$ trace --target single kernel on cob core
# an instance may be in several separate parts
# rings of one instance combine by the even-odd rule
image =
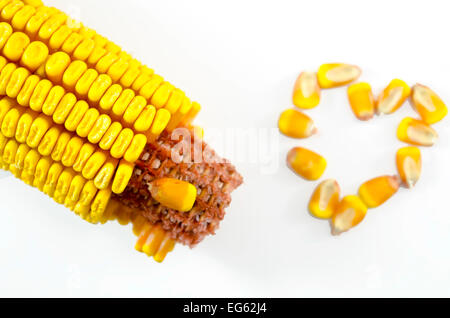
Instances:
[[[398,149],[396,156],[396,163],[398,172],[401,179],[406,187],[411,188],[416,184],[420,177],[421,173],[421,168],[422,164],[421,155],[420,149],[416,147],[405,147]]]
[[[316,132],[316,129],[313,120],[308,116],[301,112],[294,109],[285,110],[280,116],[278,122],[279,130],[285,135],[294,138],[305,138],[310,136]]]
[[[312,195],[308,207],[311,214],[316,217],[322,219],[328,219],[332,217],[340,200],[340,188],[336,180],[330,179],[323,181],[317,186]]]
[[[397,135],[398,139],[404,142],[409,143],[414,145],[425,146],[432,146],[438,140],[438,135],[436,131],[431,127],[423,121],[414,119],[410,117],[405,117],[400,123],[397,129]]]
[[[336,208],[336,210],[331,219],[332,234],[337,235],[348,230],[357,225],[363,220],[367,212],[367,207],[359,197],[355,195],[347,195],[340,201]]]
[[[368,208],[374,208],[379,206],[389,199],[391,197],[398,191],[400,184],[400,180],[398,176],[380,176],[367,181],[361,185],[358,191],[358,195]]]
[[[171,178],[162,178],[154,181],[150,183],[149,188],[151,194],[154,199],[164,205],[172,209],[182,212],[186,212],[192,209],[193,206],[196,199],[197,190],[193,184],[184,181]]]
[[[320,178],[324,172],[326,168],[327,164],[326,159],[320,155],[312,151],[305,148],[299,147],[295,147],[288,152],[287,157],[287,165],[295,172],[299,175],[307,180],[316,180]]]
[[[412,89],[412,98],[411,98],[414,109],[418,112],[424,122],[428,124],[433,124],[440,121],[447,115],[448,111],[447,107],[438,95],[433,91],[429,88],[425,86],[420,84],[416,84]]]
[[[293,93],[293,104],[300,108],[308,109],[316,107],[320,101],[320,88],[318,82],[316,73],[312,72],[302,72],[298,77],[295,83]]]
[[[390,114],[394,112],[403,105],[406,99],[410,96],[411,90],[409,86],[403,81],[399,79],[393,79],[389,84],[382,92],[378,97],[376,106],[377,114]]]
[[[361,75],[361,69],[354,65],[345,64],[341,63],[331,63],[329,64],[324,64],[320,66],[317,75],[318,81],[321,88],[331,88],[340,86],[345,85],[354,81]]]
[[[353,112],[356,117],[361,120],[368,120],[372,118],[374,114],[375,110],[375,104],[373,95],[372,90],[370,84],[363,82],[359,82],[361,83],[356,83],[349,86],[347,92],[350,105]]]

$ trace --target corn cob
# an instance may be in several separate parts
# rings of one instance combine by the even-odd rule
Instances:
[[[224,209],[231,201],[230,192],[242,183],[242,178],[229,163],[217,163],[223,161],[203,142],[202,151],[216,163],[177,164],[170,158],[177,143],[171,139],[169,133],[177,127],[192,128],[191,123],[200,110],[200,105],[186,97],[184,93],[125,52],[118,46],[54,8],[45,7],[40,1],[0,0],[0,168],[9,171],[27,184],[37,188],[90,223],[103,223],[115,219],[121,224],[133,223],[133,232],[139,237],[135,248],[161,262],[177,242],[194,246],[208,234],[213,234],[224,215]]]

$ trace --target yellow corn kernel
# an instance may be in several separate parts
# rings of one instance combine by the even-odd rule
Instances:
[[[122,125],[118,122],[113,122],[109,127],[107,131],[102,138],[99,144],[100,148],[104,150],[110,150],[113,145],[115,141],[121,132],[122,130]]]
[[[28,70],[22,67],[18,67],[12,74],[9,82],[6,87],[6,95],[12,98],[16,98],[18,95],[20,91],[26,80],[30,74]]]
[[[368,120],[372,118],[374,114],[375,110],[375,104],[373,95],[372,90],[370,84],[363,82],[359,82],[361,83],[356,83],[349,86],[347,92],[350,105],[353,112],[356,117],[361,120]]]
[[[192,107],[192,104],[188,97],[184,97],[181,106],[176,113],[172,116],[171,117],[166,129],[170,131],[174,130],[179,125],[181,121],[190,111]]]
[[[57,124],[63,124],[66,120],[77,102],[77,99],[75,95],[71,93],[66,93],[62,98],[54,112],[52,117],[54,122]]]
[[[30,44],[30,40],[28,36],[24,33],[20,32],[15,32],[10,36],[3,49],[3,54],[9,61],[16,62],[20,60],[24,52],[26,47]]]
[[[96,193],[97,193],[97,189],[95,186],[93,181],[89,179],[85,184],[80,194],[80,198],[78,202],[83,206],[87,206],[91,203],[94,198]]]
[[[91,214],[90,214],[92,221],[92,223],[97,223],[103,215],[106,209],[110,199],[111,195],[112,194],[111,189],[105,189],[98,191],[91,205]]]
[[[108,115],[102,114],[96,120],[87,137],[90,142],[95,144],[99,143],[109,128],[111,124],[111,119]]]
[[[105,189],[108,187],[114,175],[116,168],[118,164],[118,160],[113,158],[109,158],[102,167],[99,171],[95,177],[94,182],[95,186],[100,190]]]
[[[147,239],[144,243],[142,247],[142,252],[146,254],[148,256],[154,256],[159,249],[161,244],[166,236],[166,235],[165,231],[158,226],[154,226],[156,227],[153,227]]]
[[[37,188],[41,191],[43,191],[43,189],[48,173],[50,167],[52,163],[52,160],[48,157],[44,157],[40,158],[36,166],[34,177],[33,186]]]
[[[35,14],[36,10],[34,7],[29,5],[26,5],[23,7],[12,17],[11,24],[15,30],[22,30],[24,29],[26,24],[31,17]]]
[[[2,70],[8,63],[8,61],[2,56],[0,56],[0,70]]]
[[[100,74],[91,86],[88,93],[88,97],[89,101],[95,103],[99,102],[102,97],[108,89],[112,84],[112,80],[111,77],[105,74]]]
[[[92,69],[88,69],[81,77],[77,82],[75,87],[75,91],[80,95],[84,97],[86,97],[88,93],[91,86],[97,78],[99,74],[96,70]]]
[[[147,139],[145,135],[141,134],[136,134],[133,138],[129,146],[124,155],[124,159],[131,163],[135,162],[140,156],[141,155],[144,148],[147,143]]]
[[[76,206],[73,208],[74,213],[78,215],[84,219],[86,220],[86,216],[87,218],[89,211],[90,213],[90,206],[88,205],[82,205],[82,204],[78,202],[74,205]]]
[[[128,184],[130,179],[131,179],[134,169],[134,164],[128,162],[122,159],[119,163],[113,182],[112,187],[112,191],[117,194],[119,194],[123,192]]]
[[[293,104],[299,108],[308,109],[316,107],[320,101],[320,88],[318,82],[316,73],[312,72],[302,72],[298,77],[295,83],[293,93]]]
[[[31,149],[27,154],[25,158],[24,159],[24,163],[23,170],[28,174],[33,176],[34,178],[36,167],[41,157],[37,151],[33,149]]]
[[[21,143],[25,143],[27,138],[29,134],[30,129],[33,122],[36,118],[38,116],[37,113],[32,112],[28,111],[29,112],[25,111],[21,116],[17,124],[15,135],[16,140]]]
[[[14,137],[15,135],[18,122],[24,111],[23,109],[19,108],[11,108],[4,117],[4,118],[1,124],[1,131],[3,135],[9,138]]]
[[[39,115],[33,122],[30,128],[30,131],[26,141],[27,143],[30,147],[34,148],[38,147],[38,146],[41,141],[41,140],[45,134],[52,125],[52,123],[50,119],[44,115]]]
[[[0,159],[1,159],[3,152],[4,149],[6,145],[9,140],[9,138],[8,138],[2,134],[0,132]]]
[[[36,71],[40,66],[44,64],[49,54],[48,48],[43,42],[37,41],[32,41],[26,48],[23,53],[21,57],[21,64],[25,67],[32,72]]]
[[[69,115],[64,123],[64,125],[67,130],[72,132],[76,130],[79,124],[89,109],[89,106],[86,101],[80,100],[78,101],[77,101]]]
[[[422,164],[421,155],[420,149],[416,147],[403,147],[398,150],[396,156],[396,163],[398,172],[403,184],[409,188],[412,188],[417,182],[421,174],[421,168]]]
[[[6,144],[3,150],[3,154],[2,158],[3,162],[9,164],[13,164],[14,162],[15,156],[17,152],[19,145],[14,139],[10,139]]]
[[[148,100],[153,96],[155,92],[162,83],[164,79],[161,76],[154,74],[146,84],[142,86],[143,87],[139,90],[139,94]]]
[[[438,137],[437,133],[434,129],[424,122],[419,120],[414,119],[410,117],[407,117],[402,120],[397,129],[397,135],[398,139],[404,142],[416,145],[425,146],[432,146],[436,141]]]
[[[175,246],[176,241],[172,239],[166,234],[162,242],[161,243],[159,248],[153,257],[153,259],[157,262],[161,263],[165,258],[167,254],[173,250]]]
[[[52,54],[49,58],[45,64],[45,70],[47,78],[54,83],[62,83],[63,74],[71,63],[71,59],[69,55],[64,52],[57,52]]]
[[[26,156],[30,150],[30,148],[25,144],[19,144],[19,146],[15,155],[14,162],[15,167],[20,171],[24,169],[24,161]]]
[[[440,121],[447,115],[448,111],[447,107],[438,95],[433,91],[429,88],[425,86],[420,84],[416,84],[412,89],[412,104],[415,109],[419,114],[424,122],[428,124],[433,124]]]
[[[399,188],[400,184],[400,179],[396,176],[382,176],[367,181],[361,185],[358,191],[359,196],[368,208],[374,208],[379,206],[389,199],[393,195],[396,193]]]
[[[188,182],[176,179],[170,178],[162,178],[152,181],[149,185],[149,190],[151,194],[153,199],[160,203],[164,206],[181,212],[186,212],[191,210],[196,200],[197,192],[196,187],[192,184]]]
[[[90,55],[93,51],[95,47],[95,43],[92,39],[86,38],[77,46],[77,47],[73,53],[74,60],[75,59],[84,61],[87,60]]]
[[[87,70],[88,67],[86,63],[82,61],[77,60],[70,63],[70,64],[65,71],[62,78],[63,86],[70,90],[76,89],[75,88],[75,87],[80,79]]]
[[[67,144],[61,159],[62,164],[67,167],[72,167],[74,164],[78,156],[80,150],[84,143],[82,139],[76,136],[73,136]]]
[[[72,53],[78,45],[79,45],[83,38],[81,35],[75,32],[71,34],[67,38],[62,45],[61,49],[68,54],[72,54]]]
[[[105,49],[109,52],[116,54],[120,52],[121,51],[121,47],[114,43],[110,41],[108,41],[105,46]]]
[[[317,73],[318,82],[321,88],[331,88],[339,86],[345,85],[356,80],[361,74],[361,69],[354,65],[345,64],[341,63],[330,63],[321,65]]]
[[[410,96],[411,90],[409,86],[403,81],[399,79],[393,79],[390,83],[383,91],[378,98],[376,108],[378,114],[390,114],[394,112],[403,105],[404,101]]]
[[[302,177],[308,180],[316,180],[320,178],[324,172],[326,168],[327,164],[326,159],[316,153],[305,148],[299,147],[295,147],[290,150],[287,155],[287,163],[288,167],[292,169],[296,173]]]
[[[153,120],[156,114],[156,108],[153,106],[149,105],[148,104],[140,114],[134,123],[134,129],[138,132],[145,132],[149,130],[153,122]]]
[[[139,75],[140,74],[139,69],[138,67],[131,67],[129,65],[127,70],[120,79],[120,83],[122,86],[127,88],[132,86],[133,83]]]
[[[161,108],[165,106],[168,101],[170,96],[172,92],[175,88],[173,85],[167,82],[163,82],[156,90],[151,98],[150,103],[156,107],[157,108]]]
[[[94,178],[99,170],[103,165],[107,159],[107,155],[103,152],[101,151],[97,151],[88,159],[82,171],[82,176],[89,180]]]
[[[0,123],[2,122],[5,116],[11,109],[15,104],[14,100],[8,97],[3,97],[0,101]]]
[[[48,171],[48,174],[43,188],[43,192],[53,198],[54,194],[54,193],[59,177],[63,171],[65,169],[64,168],[61,164],[57,163],[53,163],[50,167]]]
[[[135,94],[133,90],[129,89],[125,89],[121,94],[119,98],[117,99],[112,108],[113,113],[117,118],[121,118],[128,106],[135,96]]]
[[[118,58],[116,54],[109,52],[104,55],[104,56],[100,58],[95,67],[96,71],[97,69],[99,73],[105,74],[112,64],[118,60]]]
[[[182,125],[186,125],[186,126],[190,125],[200,111],[201,109],[200,103],[194,102],[193,101],[191,110],[182,118],[181,123]]]
[[[53,149],[51,154],[51,158],[55,161],[61,161],[65,149],[72,136],[68,133],[66,132],[62,132],[59,137]]]
[[[64,203],[64,200],[67,195],[68,191],[69,191],[70,185],[74,176],[74,172],[70,169],[69,168],[65,168],[60,175],[56,184],[55,189],[54,195],[57,202],[61,204]]]
[[[24,7],[24,2],[20,1],[10,1],[2,10],[1,12],[1,16],[3,20],[10,21],[17,12],[18,11]]]
[[[42,107],[42,111],[45,115],[52,116],[56,110],[57,107],[64,96],[65,92],[64,88],[58,85],[56,85],[51,88],[44,102]]]
[[[26,80],[22,88],[17,97],[17,100],[18,104],[24,107],[29,107],[29,103],[32,95],[37,85],[39,84],[40,80],[39,76],[35,75],[30,75]]]
[[[39,153],[44,156],[49,156],[52,152],[56,144],[61,133],[61,129],[58,127],[51,127],[46,133],[39,144],[38,149]]]
[[[132,89],[135,91],[140,91],[141,88],[152,79],[150,75],[141,73],[132,84]]]
[[[176,113],[181,106],[185,95],[180,89],[175,89],[171,94],[165,106],[165,107],[172,115]]]
[[[91,39],[96,35],[96,31],[87,27],[82,25],[80,29],[79,28],[78,33],[84,36],[84,38]],[[95,41],[94,42],[95,44]]]
[[[6,95],[6,88],[14,71],[17,69],[17,65],[13,63],[9,63],[5,65],[1,71],[0,76],[0,95]]]
[[[73,166],[73,169],[78,172],[81,172],[84,168],[89,158],[91,157],[95,150],[95,148],[92,144],[88,143],[85,143],[81,148],[79,152],[78,156]]]
[[[280,116],[278,123],[279,129],[284,135],[294,138],[305,138],[310,136],[316,132],[316,129],[313,121],[310,117],[303,113],[293,109],[288,109],[283,112]]]
[[[29,107],[33,110],[39,112],[41,112],[43,104],[48,95],[48,94],[53,86],[53,85],[49,80],[43,79],[45,80],[40,80],[38,84],[36,86],[30,98],[29,103]]]
[[[10,24],[5,22],[1,22],[0,25],[0,49],[3,48],[10,36],[12,35],[13,31],[13,30]]]
[[[87,61],[89,65],[94,65],[107,53],[105,49],[96,45],[94,49],[89,56]]]
[[[149,141],[154,141],[162,132],[165,129],[169,123],[171,117],[170,112],[165,109],[158,109],[147,137]]]
[[[39,39],[47,41],[66,21],[67,20],[67,16],[63,13],[59,13],[52,16],[46,21],[43,24],[38,33],[38,35]]]
[[[337,235],[348,230],[357,225],[363,220],[367,212],[367,208],[363,202],[358,196],[354,195],[347,195],[340,201],[336,208],[336,210],[331,219],[332,233],[335,235]]]
[[[76,203],[79,199],[84,186],[86,182],[86,180],[81,176],[77,174],[73,178],[67,194],[67,198],[71,201]]]
[[[140,252],[143,252],[142,247],[143,249],[143,246],[147,240],[149,236],[152,231],[153,227],[149,222],[145,222],[143,226],[140,229],[139,233],[135,235],[139,236],[138,237],[138,239],[135,245],[135,249]]]
[[[123,115],[123,122],[128,125],[132,126],[136,120],[147,104],[145,98],[141,96],[135,96],[128,106],[126,110]]]
[[[100,108],[106,111],[108,111],[112,108],[116,101],[121,95],[122,91],[122,87],[121,86],[117,84],[113,84],[112,87],[111,85],[100,100],[99,104]]]
[[[66,25],[62,25],[50,38],[49,43],[49,47],[53,50],[59,50],[65,41],[70,35],[73,31]]]
[[[119,81],[124,74],[128,68],[130,64],[124,59],[120,58],[110,66],[107,72],[107,74],[111,77],[113,82],[115,82]]]
[[[112,146],[110,151],[112,156],[117,159],[122,158],[125,152],[128,148],[134,136],[134,134],[132,130],[127,128],[124,128],[120,133]]]
[[[319,184],[314,191],[311,197],[308,208],[311,214],[316,217],[322,219],[328,219],[332,217],[340,200],[340,188],[336,180],[331,179],[327,179]]]
[[[99,114],[98,110],[94,108],[90,108],[85,114],[78,126],[76,130],[77,134],[81,137],[87,137],[99,116]]]

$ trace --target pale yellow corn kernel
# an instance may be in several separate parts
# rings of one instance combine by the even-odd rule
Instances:
[[[65,149],[72,136],[68,133],[64,131],[60,135],[51,153],[51,158],[55,161],[61,161]]]
[[[57,107],[61,101],[65,94],[65,92],[64,88],[58,85],[54,85],[50,90],[44,102],[42,107],[42,111],[45,115],[49,116],[53,116],[54,112],[56,111]]]
[[[333,215],[331,220],[332,232],[335,235],[337,235],[348,230],[357,225],[363,220],[367,212],[367,208],[363,202],[358,196],[354,195],[347,195],[339,202]]]
[[[34,177],[33,186],[37,188],[41,191],[43,190],[43,187],[45,183],[47,175],[48,175],[48,171],[52,163],[52,160],[48,157],[44,157],[40,158],[36,166]]]
[[[45,70],[47,78],[54,83],[62,83],[63,74],[71,63],[71,58],[67,53],[63,52],[57,52],[52,54],[49,58],[45,64]]]
[[[72,169],[67,168],[66,167],[60,175],[56,184],[55,190],[55,194],[54,194],[56,198],[60,198],[65,199],[69,190],[70,186],[70,185],[75,174]],[[63,200],[59,200],[59,202],[63,203],[65,201]]]
[[[17,97],[17,101],[19,105],[26,107],[30,107],[29,106],[30,99],[37,85],[39,84],[40,80],[39,76],[35,75],[30,75],[26,80],[22,88]]]
[[[154,74],[146,84],[142,86],[143,87],[139,90],[139,94],[148,100],[153,96],[155,92],[160,86],[164,80],[161,76]]]
[[[156,262],[160,263],[165,259],[166,255],[174,249],[176,242],[176,241],[172,239],[166,234],[166,235],[161,243],[159,248],[158,250],[153,257],[153,258]]]
[[[124,159],[129,162],[132,163],[136,161],[141,155],[144,148],[147,143],[147,139],[145,135],[141,134],[136,134],[133,138],[129,146],[124,155]]]
[[[354,65],[339,63],[321,64],[317,73],[318,82],[321,88],[331,88],[339,86],[345,85],[354,81],[361,75],[361,69]]]
[[[11,24],[15,30],[19,30],[22,31],[25,27],[26,24],[31,17],[35,14],[36,10],[33,6],[27,5],[23,7],[12,17]]]
[[[100,108],[106,111],[108,111],[112,108],[116,101],[121,95],[122,91],[122,87],[121,86],[117,84],[113,84],[112,87],[111,85],[100,100],[99,104]]]
[[[91,213],[90,215],[92,219],[92,223],[97,223],[103,215],[106,209],[108,204],[111,197],[112,192],[111,189],[107,188],[108,189],[103,189],[97,192],[97,193],[91,205]]]
[[[53,86],[53,84],[48,80],[45,79],[40,81],[39,82],[36,86],[30,98],[29,105],[30,108],[35,111],[40,112],[42,111],[42,107],[44,102]]]
[[[19,120],[22,115],[24,111],[24,109],[20,108],[11,108],[6,115],[5,115],[1,124],[1,131],[3,135],[9,138],[14,137],[16,132],[16,130]]]
[[[94,182],[94,183],[98,189],[103,190],[101,189],[106,189],[109,185],[114,175],[116,168],[118,164],[118,160],[113,158],[109,158],[104,164],[95,177]]]
[[[81,193],[86,182],[86,181],[82,176],[77,174],[73,178],[67,194],[67,198],[71,201],[76,202],[79,200]]]
[[[143,226],[140,228],[140,232],[136,234],[138,237],[138,239],[135,245],[135,249],[140,252],[143,252],[143,247],[149,236],[152,232],[152,230],[154,226],[149,223],[150,222],[145,222]]]
[[[37,70],[40,66],[44,64],[49,54],[48,48],[43,42],[37,41],[32,41],[26,48],[23,53],[21,57],[21,65],[25,66],[29,71],[33,72]]]
[[[310,117],[303,113],[294,109],[287,109],[281,114],[278,122],[279,130],[285,135],[294,138],[305,138],[310,136],[316,132],[316,129],[313,121]]]
[[[129,62],[124,59],[120,58],[110,66],[107,72],[108,75],[112,78],[113,82],[116,82],[120,80],[127,70],[129,66]]]
[[[28,145],[32,148],[37,148],[41,140],[45,134],[52,125],[51,119],[50,119],[44,115],[39,115],[33,122],[30,128],[30,131],[26,141]]]
[[[79,100],[75,105],[64,123],[64,125],[67,130],[72,132],[76,130],[79,124],[89,109],[89,105],[85,101],[81,100]]]
[[[132,130],[128,128],[124,128],[120,133],[111,148],[110,152],[113,157],[118,159],[122,158],[124,154],[128,148],[134,136],[134,134]]]
[[[9,82],[11,77],[13,73],[17,68],[17,65],[14,63],[8,63],[3,68],[0,74],[0,95],[6,95],[6,87]]]
[[[293,91],[293,104],[299,108],[308,109],[316,107],[320,101],[320,88],[318,82],[316,73],[312,72],[302,72],[298,77],[295,83]]]
[[[63,25],[52,35],[49,41],[49,46],[51,50],[59,50],[67,38],[72,34],[72,30],[67,25]]]
[[[140,113],[133,126],[136,131],[139,132],[145,132],[149,130],[153,122],[153,120],[156,114],[156,109],[155,107],[151,105],[147,105],[141,113]]]
[[[397,129],[397,135],[398,139],[404,142],[409,143],[414,145],[425,146],[432,146],[436,142],[438,138],[438,134],[434,129],[424,122],[419,120],[414,119],[410,117],[407,117],[402,120]]]
[[[151,80],[151,75],[141,73],[132,84],[132,89],[135,91],[140,91],[143,86]]]
[[[314,191],[309,202],[308,208],[311,214],[316,217],[322,219],[328,219],[332,217],[340,200],[340,189],[339,185],[336,180],[331,179],[327,179],[319,184]]]
[[[195,186],[191,183],[176,179],[170,178],[160,178],[162,179],[157,179],[151,182],[148,187],[153,199],[160,203],[164,206],[181,212],[186,212],[191,210],[195,202],[197,194],[197,190]]]
[[[409,86],[403,81],[399,79],[393,79],[390,83],[383,91],[378,98],[376,108],[378,114],[390,114],[394,112],[403,105],[406,99],[410,96],[411,90]]]
[[[396,156],[396,163],[398,172],[401,179],[406,187],[411,188],[416,184],[420,177],[421,173],[422,166],[421,153],[419,148],[415,147],[403,147],[398,150]]]
[[[418,112],[424,122],[428,124],[433,124],[440,121],[447,115],[448,111],[447,107],[439,96],[433,91],[429,88],[425,86],[420,84],[416,84],[412,89],[412,98],[411,98],[414,109]]]
[[[81,77],[77,82],[75,86],[75,91],[80,95],[84,97],[86,97],[88,93],[91,86],[97,78],[99,74],[96,70],[92,69],[88,69]]]
[[[166,235],[165,231],[160,228],[159,226],[155,226],[154,228],[153,226],[151,233],[150,233],[142,247],[142,252],[146,254],[148,256],[154,256],[157,252],[159,249],[161,244],[166,236]]]
[[[89,158],[91,157],[95,150],[95,146],[89,143],[85,143],[81,148],[79,152],[78,156],[73,166],[73,169],[78,172],[81,172],[84,168]]]
[[[122,130],[122,125],[118,122],[113,122],[109,127],[107,131],[102,138],[99,144],[100,148],[104,150],[110,150]]]
[[[20,171],[24,169],[24,161],[26,156],[30,150],[30,148],[25,144],[19,144],[19,146],[15,155],[14,162],[15,167]]]
[[[6,115],[11,109],[11,108],[15,106],[15,101],[12,99],[8,97],[2,97],[4,98],[0,99],[0,123],[1,123]]]
[[[94,178],[99,170],[103,165],[105,162],[107,158],[107,156],[104,152],[100,151],[96,151],[87,161],[82,171],[82,176],[89,180]]]
[[[154,141],[164,130],[168,125],[170,121],[171,117],[170,112],[165,109],[158,109],[149,132],[147,135],[148,140],[150,141]]]
[[[71,33],[62,45],[61,50],[67,53],[68,54],[72,54],[75,49],[81,42],[83,38],[81,35],[75,32],[73,33]]]
[[[93,66],[107,53],[105,49],[96,45],[94,49],[89,56],[87,61],[89,65]]]
[[[2,9],[1,14],[1,18],[6,21],[11,21],[11,20],[17,12],[25,6],[24,2],[20,1],[11,1]]]
[[[173,85],[167,82],[163,82],[155,91],[152,97],[151,98],[150,103],[156,107],[157,108],[161,108],[165,106],[168,101],[171,94],[175,88]]]
[[[73,53],[74,60],[75,59],[84,61],[87,60],[90,55],[93,51],[95,47],[95,43],[92,39],[86,38],[77,46],[77,47]]]
[[[46,133],[39,144],[38,149],[39,153],[44,156],[49,156],[52,152],[56,144],[61,133],[61,129],[58,127],[51,127]]]
[[[102,114],[96,120],[89,133],[87,137],[90,142],[95,144],[99,143],[109,128],[111,124],[111,119],[108,115]]]
[[[140,74],[139,68],[137,67],[131,67],[129,65],[127,70],[120,79],[120,83],[123,87],[127,88],[132,86],[133,83],[137,78]]]
[[[359,82],[361,83],[356,83],[349,86],[347,92],[350,105],[353,112],[356,117],[360,120],[368,120],[372,118],[375,112],[375,103],[372,91],[370,84],[363,82]]]
[[[134,169],[134,164],[128,162],[124,160],[120,160],[113,182],[112,187],[112,191],[117,194],[119,194],[123,192],[128,184],[130,179],[131,179]]]
[[[96,71],[97,69],[99,73],[105,74],[112,64],[118,60],[118,56],[116,54],[109,52],[100,58],[95,67]]]
[[[305,148],[299,147],[295,147],[290,150],[287,155],[287,163],[288,167],[292,169],[296,173],[307,180],[316,180],[320,178],[324,172],[326,168],[327,164],[326,159],[318,154]]]
[[[128,106],[126,110],[123,115],[123,122],[127,125],[132,126],[136,120],[147,104],[145,98],[141,96],[135,96]]]
[[[132,220],[132,229],[133,233],[137,236],[139,236],[142,231],[144,227],[148,222],[144,216],[137,214]],[[118,210],[121,209],[121,203],[120,203],[116,200],[112,200],[110,203],[112,209]]]
[[[66,93],[62,98],[59,103],[52,116],[53,120],[56,124],[63,124],[66,120],[77,102],[77,99],[75,95],[71,93]]]
[[[88,67],[86,63],[82,61],[77,60],[70,63],[70,64],[65,71],[62,78],[62,82],[64,86],[68,89],[72,90],[75,89],[76,84],[87,70]]]
[[[180,124],[182,125],[189,126],[195,118],[200,111],[201,109],[200,103],[194,102],[193,101],[191,110],[181,119]]]
[[[393,195],[398,191],[400,184],[400,180],[398,176],[382,176],[367,181],[361,185],[358,191],[358,194],[361,199],[368,208],[374,208],[379,206],[389,199]]]
[[[45,41],[48,41],[55,32],[65,23],[67,19],[67,15],[63,13],[59,13],[52,16],[46,21],[43,24],[38,33],[38,38]]]
[[[192,104],[188,97],[184,97],[183,100],[181,107],[178,110],[173,116],[172,115],[169,122],[167,125],[166,129],[169,131],[173,131],[179,125],[181,121],[190,111],[192,107]]]
[[[0,25],[0,49],[2,49],[6,43],[13,32],[13,29],[10,24],[5,22],[1,22]]]
[[[80,138],[76,136],[73,136],[67,144],[61,159],[62,164],[67,167],[72,167],[74,164],[78,156],[80,150],[84,143],[83,139]]]
[[[95,103],[99,102],[102,97],[108,89],[112,84],[112,80],[111,77],[105,74],[100,74],[91,86],[88,93],[88,97],[89,101]]]
[[[86,206],[90,205],[96,194],[98,189],[95,186],[93,181],[89,179],[85,184],[80,194],[80,198],[78,202],[82,205]]]
[[[33,149],[31,149],[27,154],[25,158],[24,159],[24,163],[23,170],[28,174],[33,176],[34,178],[35,171],[37,164],[41,158],[41,157],[37,151]]]
[[[23,54],[25,49],[30,43],[30,39],[25,33],[19,32],[15,32],[10,36],[3,49],[3,54],[9,61],[16,62],[20,60]]]
[[[21,116],[17,124],[15,135],[16,140],[21,143],[25,143],[27,138],[28,137],[31,126],[34,120],[37,118],[38,114],[34,112],[29,111],[25,111]]]
[[[172,115],[176,113],[178,111],[182,104],[185,94],[179,89],[175,89],[171,94],[165,106],[165,110],[166,108]]]
[[[112,111],[116,118],[121,118],[123,115],[128,106],[135,96],[135,94],[133,90],[129,89],[125,89],[121,94],[119,98],[117,99],[112,108]]]
[[[6,87],[6,95],[12,98],[16,98],[18,95],[24,84],[26,80],[30,74],[28,70],[22,67],[18,67],[12,74],[9,82]]]
[[[53,198],[54,194],[54,193],[59,177],[63,171],[65,169],[64,168],[61,164],[57,163],[53,163],[50,167],[48,171],[48,174],[43,188],[43,192]]]

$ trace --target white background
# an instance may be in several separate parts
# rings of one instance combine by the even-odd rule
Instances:
[[[257,144],[265,155],[254,162],[234,160],[246,183],[233,194],[233,201],[216,236],[207,238],[194,250],[179,245],[161,265],[134,250],[135,238],[130,228],[113,223],[102,226],[91,226],[35,190],[10,177],[0,179],[1,220],[0,225],[0,296],[165,296],[169,297],[262,296],[450,296],[450,229],[449,188],[450,168],[449,117],[435,125],[441,137],[433,148],[423,148],[423,176],[413,190],[402,189],[386,204],[370,212],[358,227],[338,237],[331,236],[327,222],[312,218],[305,209],[310,195],[317,182],[308,182],[294,175],[284,164],[286,152],[293,146],[306,146],[324,155],[329,161],[323,178],[337,178],[345,194],[353,194],[364,180],[380,175],[395,173],[395,150],[402,145],[395,137],[395,129],[402,117],[415,115],[408,102],[396,114],[364,122],[356,121],[348,105],[345,88],[323,91],[321,105],[308,113],[315,121],[320,133],[307,140],[295,140],[267,132],[276,127],[280,112],[291,106],[291,90],[298,73],[303,70],[314,70],[322,63],[339,61],[357,64],[363,68],[362,80],[370,82],[376,94],[393,78],[398,77],[412,84],[418,81],[431,87],[450,104],[449,75],[450,67],[448,1],[197,1],[143,1],[131,0],[61,1],[46,2],[79,17],[86,24],[114,41],[200,102],[204,106],[197,122],[206,128],[206,137],[216,149],[221,147],[208,132],[228,128],[260,130],[265,137]],[[240,151],[231,149],[230,156]]]

